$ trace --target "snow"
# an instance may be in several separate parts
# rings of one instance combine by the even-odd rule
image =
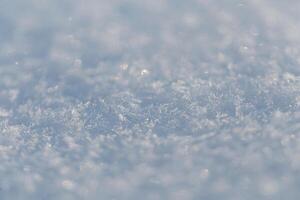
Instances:
[[[0,0],[0,199],[65,199],[155,200],[160,199],[198,200],[237,199],[243,200],[262,199],[299,199],[300,141],[300,27],[300,2],[293,0],[280,1],[262,0],[186,0],[163,0],[159,1],[115,0],[110,1],[94,0],[27,0]]]

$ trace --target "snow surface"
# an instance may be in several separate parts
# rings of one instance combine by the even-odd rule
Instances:
[[[300,198],[300,14],[300,1],[292,0],[277,1],[273,0],[141,0],[0,0],[0,199],[21,200],[27,199],[38,200],[58,199],[149,200],[230,200],[277,199],[295,200]]]

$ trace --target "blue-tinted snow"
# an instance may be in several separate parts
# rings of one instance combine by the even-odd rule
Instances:
[[[278,1],[266,0],[189,0],[185,1],[177,0],[110,0],[0,0],[0,190],[0,199],[31,199],[35,200],[67,199],[164,200],[168,199],[189,200],[227,200],[280,199],[294,200],[300,198],[300,107],[300,2],[293,0]]]

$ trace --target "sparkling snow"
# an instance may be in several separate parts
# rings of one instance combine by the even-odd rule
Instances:
[[[98,199],[109,200],[251,200],[256,199],[291,200],[300,199],[300,2],[295,0],[274,1],[270,0],[153,0],[26,0],[0,0],[0,200]]]

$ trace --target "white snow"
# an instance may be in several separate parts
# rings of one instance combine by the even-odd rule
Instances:
[[[300,2],[293,0],[278,1],[264,0],[189,0],[185,1],[175,0],[115,0],[111,1],[97,0],[26,0],[0,0],[0,199],[37,199],[100,199],[131,200],[138,199],[223,200],[283,199],[290,200],[299,199],[300,141],[300,14]]]

